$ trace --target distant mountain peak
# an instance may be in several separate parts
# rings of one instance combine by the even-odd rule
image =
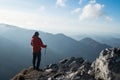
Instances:
[[[27,30],[27,29],[14,25],[6,24],[2,23],[1,22],[0,27],[2,27],[2,29],[6,30],[4,29],[8,30],[11,29],[16,30],[20,30],[18,31],[23,30]]]
[[[87,37],[88,38],[84,38],[78,42],[89,44],[100,44],[100,43],[91,38]]]
[[[87,37],[85,38],[84,38],[81,40],[79,41],[87,41],[96,42],[94,39]]]

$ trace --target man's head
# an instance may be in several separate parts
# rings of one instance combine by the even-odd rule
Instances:
[[[35,32],[34,35],[35,36],[39,36],[39,32]]]

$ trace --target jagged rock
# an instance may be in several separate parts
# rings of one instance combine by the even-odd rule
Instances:
[[[99,58],[98,58],[93,62],[91,66],[92,68],[89,72],[89,74],[93,75],[98,80],[120,80],[120,48],[108,48],[110,49],[106,49],[101,52]]]
[[[84,58],[79,58],[71,57],[73,58],[65,59],[64,59],[59,62],[55,64],[51,64],[49,65],[45,68],[44,69],[43,71],[37,71],[35,70],[31,67],[19,73],[22,74],[25,80],[29,80],[27,79],[32,80],[82,80],[82,79],[79,74],[79,71],[80,69],[78,69],[84,65],[86,66],[87,62],[86,65],[83,59]],[[85,69],[83,70],[86,71],[88,70],[83,68],[87,68],[85,67],[81,68],[81,69]],[[20,80],[22,79],[18,79],[16,80]],[[18,76],[15,77],[18,78]],[[89,65],[88,67],[90,67]],[[13,80],[15,80],[14,78]],[[81,75],[82,77],[82,74]]]
[[[59,77],[63,75],[65,75],[65,73],[59,72],[57,73],[52,77],[56,78]]]
[[[51,64],[49,65],[48,65],[47,69],[52,69],[52,71],[56,72],[58,69],[58,65],[56,64]]]
[[[19,74],[17,75],[12,79],[10,80],[25,80],[24,75],[23,74]]]
[[[56,79],[51,77],[49,78],[47,79],[49,80],[56,80]]]
[[[62,60],[58,63],[63,64],[67,61],[68,61],[68,59],[64,59]]]
[[[92,63],[88,61],[83,59],[84,58],[77,58],[73,57],[68,59],[64,59],[59,62],[55,64],[51,64],[47,66],[47,67],[42,70],[44,71],[37,71],[35,70],[31,67],[22,71],[11,80],[120,80],[120,48],[108,48],[110,49],[106,49],[101,52],[99,57],[93,62]]]
[[[78,69],[80,65],[77,61],[73,61],[69,66],[70,67],[70,71],[73,72],[74,70],[74,72],[78,70],[76,69]]]
[[[77,69],[79,70],[77,70],[80,75],[88,74],[88,72],[91,67],[91,63],[86,61],[84,61],[82,65]]]
[[[71,80],[94,80],[96,79],[92,76],[88,74],[89,68],[90,70],[91,63],[86,61],[84,61],[81,65],[76,72],[72,73],[74,74],[71,78]]]
[[[50,80],[46,77],[42,77],[38,79],[31,79],[34,80]],[[51,80],[52,80],[52,79],[51,78]]]
[[[47,69],[44,71],[48,74],[54,71],[52,70],[54,69]]]

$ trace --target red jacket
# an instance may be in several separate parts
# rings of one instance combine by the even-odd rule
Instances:
[[[31,42],[31,44],[33,48],[33,53],[37,53],[41,51],[41,47],[44,48],[47,46],[45,45],[44,45],[42,41],[39,37],[35,36],[33,36]]]

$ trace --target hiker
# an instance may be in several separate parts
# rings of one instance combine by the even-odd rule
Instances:
[[[48,45],[44,45],[40,37],[39,38],[39,33],[37,32],[35,32],[32,38],[31,43],[33,50],[33,62],[32,60],[33,64],[33,68],[37,70],[39,70],[39,68],[41,60],[41,48],[46,48],[47,46]],[[36,60],[37,60],[38,61],[36,61]],[[37,62],[37,65],[36,63]]]

